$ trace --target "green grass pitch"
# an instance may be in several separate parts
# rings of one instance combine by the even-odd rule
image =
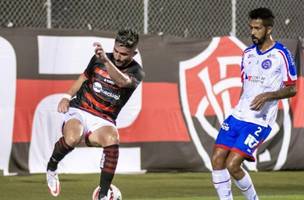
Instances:
[[[130,175],[116,175],[113,183],[122,191],[123,200],[217,200],[215,191],[211,182],[211,177],[210,173],[146,173],[148,174]],[[3,200],[90,200],[92,192],[99,182],[99,174],[61,174],[60,177],[62,190],[60,195],[55,198],[49,195],[45,181],[45,174],[37,174],[26,176],[0,176],[0,199]],[[250,173],[261,200],[304,200],[304,171],[283,171],[278,172],[252,172]],[[236,200],[240,200],[244,198],[237,188],[233,185],[233,192]]]

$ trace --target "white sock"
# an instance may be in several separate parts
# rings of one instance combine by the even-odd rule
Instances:
[[[259,199],[256,192],[253,184],[249,174],[244,169],[245,175],[242,179],[238,180],[235,180],[235,183],[236,185],[241,191],[246,198],[248,200],[259,200]]]
[[[231,188],[231,180],[230,175],[227,169],[222,169],[224,170],[213,170],[212,173],[212,180],[215,188],[220,199],[221,200],[233,200],[233,198]]]

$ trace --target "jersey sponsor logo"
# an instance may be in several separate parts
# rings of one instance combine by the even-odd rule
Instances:
[[[257,83],[264,84],[264,82],[266,79],[266,77],[260,76],[254,76],[246,74],[245,75],[245,80],[247,80],[253,83]]]
[[[229,124],[224,122],[223,122],[221,126],[222,129],[226,131],[229,131]]]
[[[104,78],[104,82],[108,83],[112,85],[115,85],[114,81],[110,80],[111,79]]]
[[[116,100],[120,99],[120,95],[116,94],[113,93],[104,89],[103,88],[101,84],[102,83],[96,82],[94,82],[93,85],[93,90],[97,93],[101,93],[109,97],[111,97],[115,99]]]
[[[249,134],[245,140],[244,143],[246,145],[250,148],[252,149],[256,147],[257,146],[259,142],[253,135]]]
[[[272,61],[269,59],[267,59],[263,61],[262,64],[261,63],[263,69],[270,69],[272,65]]]

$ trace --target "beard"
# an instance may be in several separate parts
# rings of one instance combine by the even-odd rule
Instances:
[[[266,40],[266,33],[264,36],[260,38],[260,39],[256,37],[253,35],[251,37],[253,43],[257,45],[262,45]]]
[[[114,59],[114,63],[116,67],[121,68],[119,67],[124,67],[130,62],[126,60],[124,61],[122,61]]]

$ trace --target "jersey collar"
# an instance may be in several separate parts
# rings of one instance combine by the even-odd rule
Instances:
[[[265,51],[261,52],[263,51],[260,51],[260,48],[259,50],[258,45],[254,45],[256,46],[256,50],[258,55],[263,55],[267,53],[273,49],[277,46],[277,42],[276,42],[271,46],[273,47],[271,47]]]

